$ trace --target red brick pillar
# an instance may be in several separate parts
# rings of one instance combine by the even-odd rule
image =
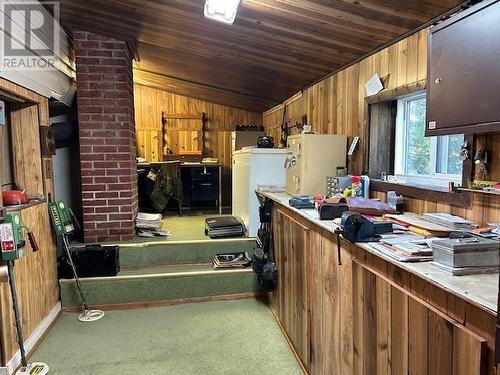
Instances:
[[[85,242],[117,241],[131,239],[134,234],[134,221],[138,205],[134,111],[132,58],[125,42],[119,41],[87,32],[74,32],[77,78],[77,104],[79,128],[82,193],[83,223],[84,238]]]

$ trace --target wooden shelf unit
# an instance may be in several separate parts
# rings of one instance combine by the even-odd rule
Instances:
[[[161,122],[163,126],[161,130],[162,134],[161,148],[163,156],[170,154],[180,154],[184,152],[191,153],[198,151],[200,151],[202,157],[206,155],[205,144],[205,137],[206,125],[208,121],[208,115],[204,112],[197,114],[169,114],[165,112],[162,112]],[[185,141],[181,143],[193,147],[196,145],[196,149],[184,150],[180,150],[178,141],[181,137]],[[200,122],[195,126],[190,126],[193,121]],[[168,126],[170,122],[176,125],[169,128]],[[190,136],[192,137],[190,142],[187,141]],[[194,132],[196,134],[193,138]]]

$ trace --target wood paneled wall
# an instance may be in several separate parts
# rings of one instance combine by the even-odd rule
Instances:
[[[40,249],[37,253],[33,253],[29,245],[25,247],[26,255],[15,263],[15,273],[25,339],[27,339],[58,302],[59,296],[57,281],[56,248],[48,213],[47,203],[42,203],[20,210],[23,221],[34,233]],[[12,147],[14,166],[14,180],[20,186],[27,189],[30,194],[52,194],[53,190],[52,175],[44,173],[43,164],[48,163],[50,168],[52,162],[50,158],[43,161],[41,154],[39,128],[43,126],[49,126],[48,103],[47,99],[8,81],[0,79],[0,88],[5,91],[26,101],[25,103],[12,104],[10,118],[12,133]],[[5,365],[18,349],[12,309],[12,305],[8,283],[1,283],[0,288],[0,340],[1,366]],[[0,198],[0,208],[2,203]]]
[[[138,155],[150,161],[162,161],[161,147],[162,127],[161,118],[162,112],[173,114],[186,114],[191,115],[205,112],[208,117],[205,135],[205,148],[209,156],[218,158],[223,165],[223,205],[231,205],[231,133],[235,128],[237,124],[249,124],[262,125],[262,114],[243,110],[175,94],[162,90],[141,85],[134,84],[135,115]],[[177,138],[176,144],[171,146],[176,150],[191,150],[196,143],[197,131],[185,132],[184,136]],[[185,121],[184,127],[192,127],[193,120],[176,120],[178,122]]]
[[[326,134],[345,134],[351,139],[355,136],[361,137],[357,152],[347,161],[350,173],[358,174],[367,168],[365,164],[365,135],[368,124],[367,107],[365,100],[365,83],[376,73],[386,82],[384,91],[399,90],[403,91],[411,87],[424,87],[427,70],[427,52],[428,30],[423,30],[390,46],[339,72],[326,78],[305,90],[287,105],[286,119],[291,126],[300,121],[303,115],[307,115],[307,120],[315,131]],[[407,209],[418,213],[437,209],[458,214],[481,224],[500,221],[500,196],[474,194],[471,207],[462,209],[421,199],[407,199]],[[486,147],[489,152],[489,179],[500,180],[500,133],[477,137],[476,147]],[[283,109],[282,104],[262,114],[267,133],[279,140]],[[384,194],[376,192],[376,197],[384,197]],[[298,129],[294,128],[289,131],[292,135]]]
[[[362,61],[326,78],[303,91],[302,96],[288,104],[286,119],[291,123],[300,122],[303,115],[307,115],[307,120],[316,132],[328,134],[345,134],[350,137],[361,136],[357,152],[349,162],[349,168],[354,173],[360,173],[364,166],[364,137],[367,124],[365,100],[365,84],[376,72],[384,80],[387,91],[406,86],[425,80],[427,69],[427,30],[423,30],[370,56]],[[268,132],[279,138],[279,125],[282,119],[283,109],[278,106],[264,113],[264,124]]]
[[[34,253],[28,243],[25,249],[26,255],[15,263],[15,276],[25,341],[59,301],[58,280],[56,262],[56,247],[51,232],[51,225],[48,213],[47,203],[42,203],[22,210],[21,214],[24,224],[32,230],[36,238],[40,250]],[[3,366],[13,356],[18,349],[17,336],[14,324],[14,316],[8,283],[1,283],[0,288],[0,306],[1,318],[0,322]]]

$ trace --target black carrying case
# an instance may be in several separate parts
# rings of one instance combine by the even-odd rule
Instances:
[[[261,203],[259,209],[259,213],[261,225],[258,231],[257,241],[258,247],[254,252],[252,267],[257,276],[257,280],[262,289],[266,291],[271,291],[275,290],[278,280],[278,271],[274,262],[272,234],[272,213],[273,203],[270,199],[266,198]]]
[[[205,234],[212,238],[235,237],[240,237],[244,235],[244,226],[238,219],[233,216],[222,216],[220,217],[213,217],[205,219]]]
[[[72,257],[77,273],[80,278],[87,277],[117,276],[120,270],[119,250],[119,246],[115,245],[108,245],[104,246],[99,244],[90,244],[72,251]],[[72,278],[73,276],[71,268],[65,259],[63,259],[61,265],[61,278]]]
[[[348,211],[350,207],[346,203],[342,202],[338,203],[322,203],[318,208],[320,220],[331,220],[342,217],[343,212]]]

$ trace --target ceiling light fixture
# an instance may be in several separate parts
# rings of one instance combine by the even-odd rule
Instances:
[[[235,19],[240,0],[205,0],[204,15],[207,18],[217,21],[229,24],[233,24]]]

